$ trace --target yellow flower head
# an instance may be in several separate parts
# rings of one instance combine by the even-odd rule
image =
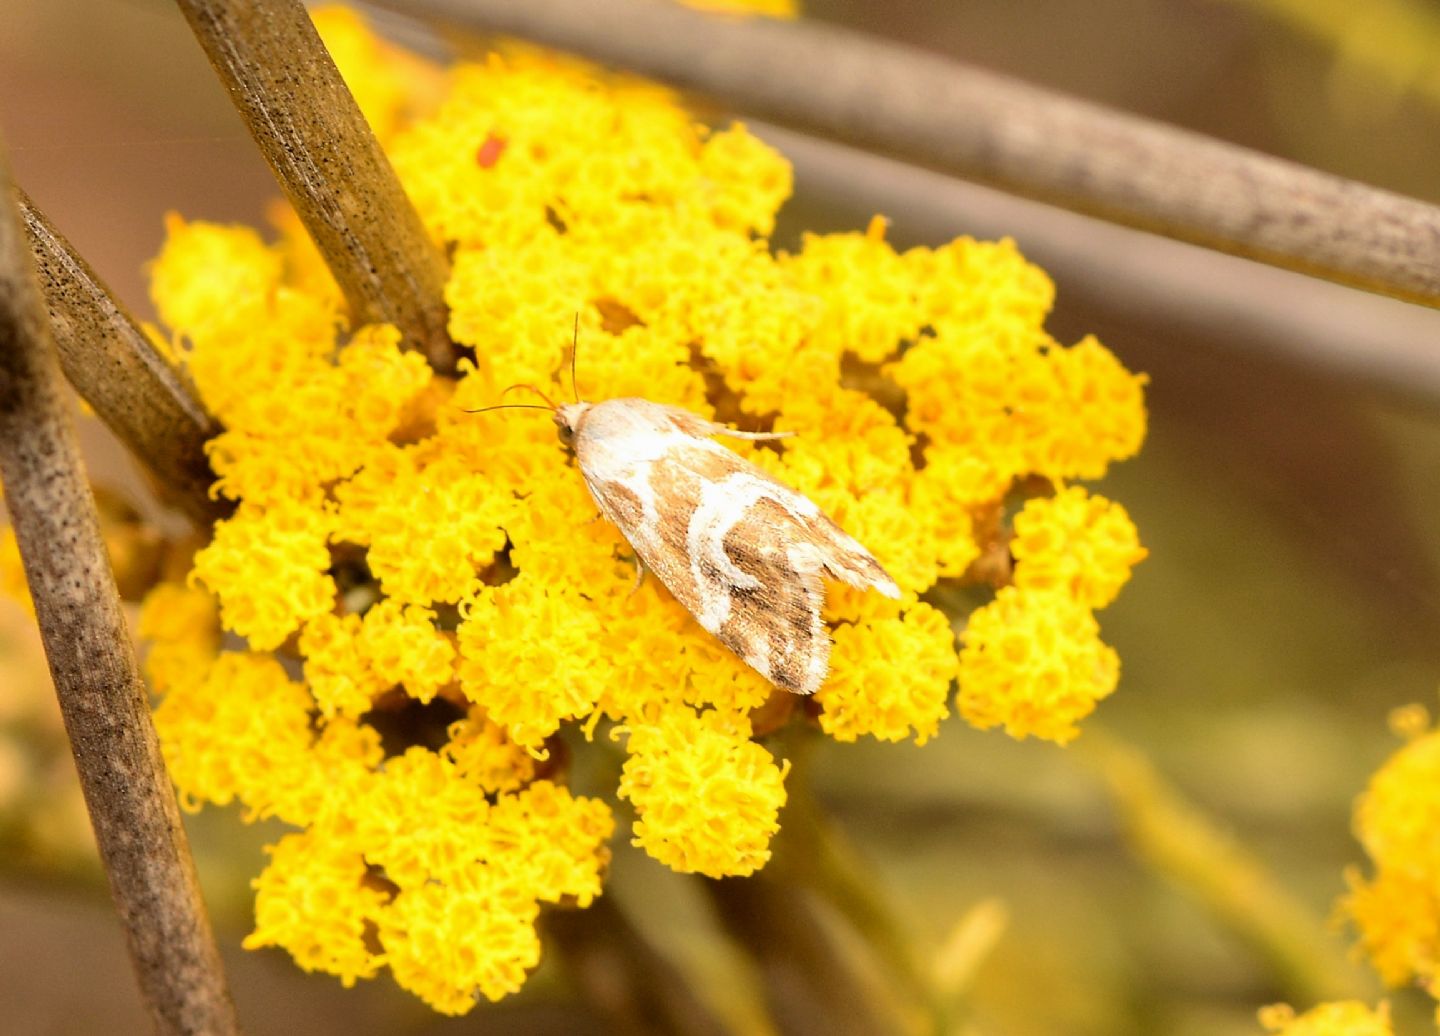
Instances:
[[[1129,577],[1132,568],[1148,554],[1138,541],[1138,533],[1123,507],[1076,486],[1049,497],[1030,499],[1015,518],[1011,552],[1016,564],[1014,586],[1026,590],[1058,590],[1093,609],[1103,608],[1113,600]]]
[[[777,765],[767,750],[748,738],[748,729],[714,710],[699,714],[685,708],[669,711],[656,725],[636,726],[629,731],[628,757],[618,792],[633,803],[638,815],[634,843],[676,871],[717,877],[751,874],[770,859],[769,840],[778,828],[778,812],[785,801],[783,782],[789,764]]]
[[[1357,1000],[1322,1004],[1298,1016],[1290,1006],[1284,1004],[1270,1005],[1259,1012],[1260,1024],[1265,1031],[1280,1036],[1393,1036],[1388,1005],[1383,1002],[1373,1009]]]
[[[715,876],[750,874],[768,861],[790,767],[759,741],[780,722],[810,718],[835,739],[926,740],[937,733],[958,675],[961,712],[973,723],[1062,740],[1115,682],[1118,664],[1090,615],[1115,595],[1143,551],[1122,509],[1074,488],[1028,503],[1014,525],[1014,587],[1003,518],[1012,486],[1094,477],[1138,448],[1144,427],[1142,382],[1092,339],[1064,348],[1042,330],[1054,288],[1008,241],[896,251],[877,218],[864,233],[806,237],[796,255],[776,255],[767,239],[793,180],[786,159],[741,126],[703,127],[665,90],[522,47],[441,73],[377,41],[353,15],[322,12],[316,18],[429,231],[450,255],[449,331],[465,357],[454,372],[435,373],[387,326],[349,327],[342,299],[292,213],[276,212],[280,238],[172,218],[151,287],[177,356],[226,430],[209,445],[218,494],[238,504],[196,556],[187,587],[156,590],[144,614],[164,748],[186,803],[242,801],[249,816],[276,816],[301,830],[279,841],[257,886],[257,926],[249,945],[284,945],[302,965],[355,981],[383,968],[442,1012],[515,991],[542,952],[534,926],[541,903],[586,904],[600,892],[614,820],[609,804],[567,790],[563,750],[607,723],[626,735],[619,794],[635,807],[634,842],[667,867]],[[652,578],[636,591],[631,547],[603,520],[547,417],[532,410],[469,412],[542,394],[561,400],[639,396],[795,436],[743,454],[810,496],[880,559],[903,590],[900,602],[831,588],[825,614],[835,641],[830,679],[805,710],[725,650]],[[960,656],[950,618],[923,596],[968,581],[999,588],[994,602],[971,616]],[[250,649],[226,649],[220,625]]]
[[[999,591],[994,601],[971,614],[959,663],[959,709],[968,721],[983,730],[1001,724],[1013,737],[1036,736],[1064,743],[1079,734],[1075,723],[1093,710],[1095,703],[1113,691],[1119,676],[1119,660],[1113,649],[1099,641],[1097,624],[1085,603],[1055,590],[1028,590],[1010,586]]]
[[[1440,977],[1440,844],[1435,833],[1440,822],[1440,732],[1415,732],[1412,740],[1392,756],[1372,778],[1355,811],[1355,831],[1374,868],[1374,877],[1364,878],[1357,869],[1346,874],[1350,890],[1340,905],[1359,930],[1361,946],[1386,984],[1395,985],[1416,981],[1431,989]]]

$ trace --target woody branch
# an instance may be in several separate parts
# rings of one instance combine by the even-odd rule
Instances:
[[[8,172],[0,158],[0,472],[52,676],[94,831],[142,990],[159,1033],[226,1034],[238,1031],[219,959],[200,896],[189,849],[149,714],[148,702],[100,534],[98,520],[63,401],[61,376]]]
[[[177,0],[255,140],[318,247],[347,300],[355,323],[386,322],[398,327],[407,346],[420,350],[438,371],[453,368],[456,353],[448,335],[443,291],[448,267],[438,247],[431,240],[299,0]]]
[[[1156,122],[1052,93],[933,54],[818,23],[723,19],[652,0],[605,0],[602,12],[593,0],[381,0],[384,6],[468,28],[516,35],[694,90],[744,113],[862,146],[1022,195],[1168,236],[1431,306],[1440,306],[1440,208]]]
[[[154,475],[163,499],[176,505],[203,528],[232,509],[207,492],[215,478],[203,447],[220,429],[188,386],[84,260],[23,192],[16,190],[16,202],[48,311],[51,332],[65,376],[98,416]]]

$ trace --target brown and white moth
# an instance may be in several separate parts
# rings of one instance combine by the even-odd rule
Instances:
[[[584,481],[601,512],[618,527],[637,554],[637,563],[652,571],[698,622],[757,672],[781,688],[807,696],[818,689],[826,676],[831,644],[821,618],[824,575],[898,599],[899,588],[871,554],[806,497],[707,437],[718,435],[755,440],[783,438],[791,433],[754,433],[735,430],[682,409],[637,398],[617,398],[598,403],[577,402],[553,408],[561,439],[573,449]]]
[[[744,432],[705,419],[689,411],[639,398],[617,398],[595,403],[556,404],[533,386],[525,385],[546,400],[564,444],[574,451],[582,477],[602,514],[616,525],[635,551],[641,577],[649,568],[701,625],[772,684],[797,694],[814,694],[826,677],[831,644],[821,617],[824,575],[898,600],[900,589],[875,558],[806,497],[707,437],[718,435],[751,440],[783,439],[793,434]],[[571,350],[572,385],[576,352]],[[480,411],[526,404],[503,404]]]

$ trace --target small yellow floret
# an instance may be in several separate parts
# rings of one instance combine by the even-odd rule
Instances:
[[[1340,910],[1352,921],[1359,933],[1359,944],[1369,962],[1387,986],[1398,987],[1416,980],[1429,985],[1440,976],[1440,885],[1433,874],[1401,867],[1380,867],[1373,880],[1364,878],[1357,867],[1347,870],[1346,879],[1349,890],[1339,903]]]
[[[1049,354],[1059,388],[1046,412],[1047,432],[1030,447],[1026,468],[1052,479],[1096,479],[1104,476],[1112,462],[1128,459],[1138,452],[1145,436],[1146,416],[1143,395],[1146,376],[1132,373],[1097,339],[1087,336],[1071,348],[1052,350]]]
[[[863,734],[890,742],[913,738],[922,745],[937,732],[939,722],[947,713],[947,699],[956,668],[955,640],[948,617],[925,603],[916,603],[903,613],[840,626],[836,632],[830,675],[815,698],[825,707],[819,719],[823,731],[841,741],[853,741]]]
[[[1111,603],[1128,580],[1133,567],[1149,553],[1139,544],[1137,529],[1122,506],[1099,496],[1092,496],[1080,487],[1071,487],[1052,497],[1030,499],[1015,518],[1010,549],[1016,563],[1014,583],[1021,590],[1057,590],[1092,609],[1100,609]]]
[[[401,685],[408,695],[422,702],[430,702],[437,692],[454,678],[456,648],[451,638],[437,628],[434,610],[415,605],[402,605],[391,598],[379,602],[366,612],[363,622],[363,652],[369,668],[385,686]]]
[[[1378,863],[1426,873],[1440,877],[1440,841],[1435,838],[1440,828],[1440,732],[1432,732],[1415,738],[1400,748],[1372,777],[1356,808],[1354,829],[1368,855]]]
[[[371,667],[361,644],[362,619],[355,615],[339,615],[328,612],[312,618],[301,634],[298,646],[305,659],[304,671],[308,686],[323,715],[328,718],[337,715],[356,717],[369,710],[375,697],[389,686]]]
[[[450,885],[421,884],[405,888],[381,917],[378,931],[388,965],[397,983],[442,1013],[461,1016],[473,1008],[478,994],[494,1002],[519,990],[529,971],[539,963],[541,948],[534,924],[540,908],[534,899],[520,895],[487,870],[476,870]]]
[[[278,648],[302,624],[332,609],[337,587],[327,572],[331,563],[327,541],[333,521],[329,513],[301,504],[279,504],[265,509],[246,504],[232,517],[216,524],[211,544],[196,554],[191,579],[217,595],[225,627],[246,638],[256,651]]]
[[[1347,875],[1350,890],[1340,907],[1356,923],[1365,952],[1388,985],[1398,985],[1416,980],[1429,985],[1440,979],[1440,845],[1434,835],[1440,820],[1440,731],[1418,735],[1393,755],[1372,778],[1355,811],[1355,831],[1376,871],[1370,880],[1353,871]]]
[[[222,631],[217,605],[212,595],[200,589],[167,582],[153,588],[142,603],[136,630],[138,636],[148,644],[144,666],[152,691],[163,696],[174,686],[196,681],[216,657],[220,647]]]
[[[347,988],[358,979],[373,978],[383,961],[366,946],[366,931],[382,914],[388,897],[379,888],[366,885],[367,864],[359,852],[309,832],[289,835],[268,849],[271,861],[254,883],[256,928],[242,943],[247,949],[282,946],[304,970],[335,974]]]
[[[594,606],[573,590],[522,577],[500,587],[488,588],[474,599],[458,632],[461,660],[457,671],[462,689],[470,700],[482,706],[493,721],[502,725],[517,744],[538,750],[545,738],[554,733],[562,721],[586,716],[598,700],[610,675],[602,651],[605,641],[601,619]],[[543,631],[544,641],[535,639]]]
[[[195,806],[204,800],[223,806],[238,797],[258,816],[274,814],[276,801],[308,773],[311,761],[310,711],[314,703],[303,685],[290,680],[279,662],[269,656],[230,652],[222,655],[193,682],[173,685],[153,716],[169,770],[182,794],[182,801]]]
[[[416,745],[397,757],[387,759],[352,810],[355,842],[366,847],[367,860],[383,868],[388,879],[405,888],[431,881],[449,881],[466,871],[483,852],[486,824],[491,805],[482,789],[459,778],[454,764],[441,755]]]
[[[545,902],[572,900],[578,907],[587,907],[600,892],[602,876],[611,856],[606,845],[614,830],[613,814],[607,804],[599,800],[573,796],[568,789],[542,779],[517,792],[498,795],[488,818],[485,831],[489,863],[525,894]]]
[[[779,827],[778,814],[786,799],[783,781],[790,764],[778,766],[768,751],[749,739],[748,725],[737,730],[735,722],[713,711],[697,714],[686,707],[665,713],[655,725],[631,727],[618,795],[631,801],[637,811],[633,843],[664,864],[681,873],[700,873],[712,877],[749,875],[764,865],[770,857],[769,841]]]
[[[769,235],[774,228],[775,213],[792,192],[793,175],[790,163],[773,147],[746,131],[743,125],[735,124],[727,129],[712,133],[704,141],[699,154],[699,171],[706,190],[702,197],[716,226],[723,230]]]
[[[455,764],[457,774],[464,780],[472,781],[487,792],[513,791],[530,782],[535,776],[535,759],[531,754],[508,738],[503,727],[487,719],[481,709],[473,708],[467,717],[452,724],[449,730],[449,739],[443,750],[443,755]]]
[[[459,602],[479,584],[478,571],[492,561],[507,539],[500,525],[513,503],[507,492],[481,471],[472,470],[456,458],[421,447],[389,447],[374,454],[364,468],[335,491],[340,504],[336,537],[368,547],[367,563],[387,595],[402,602],[424,606]]]
[[[1112,692],[1119,678],[1119,660],[1113,649],[1099,641],[1099,629],[1089,609],[1064,594],[1052,591],[1025,591],[1010,586],[1000,590],[994,600],[971,614],[960,653],[958,709],[969,723],[984,730],[1001,724],[1012,737],[1034,736],[1063,743],[1078,735],[1077,721],[1090,713],[1098,701]]]
[[[883,238],[883,222],[875,222],[875,233],[805,234],[802,249],[796,256],[781,256],[781,266],[801,289],[816,295],[825,302],[825,312],[810,341],[838,355],[848,351],[869,364],[889,360],[903,341],[917,337],[924,318],[918,305],[911,264],[907,264]]]
[[[282,270],[280,256],[267,246],[253,229],[200,222],[187,222],[174,212],[166,216],[166,243],[150,269],[150,293],[160,318],[173,332],[196,338],[242,326],[262,314],[279,282]]]

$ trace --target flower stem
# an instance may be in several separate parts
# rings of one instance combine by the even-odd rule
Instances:
[[[385,6],[471,28],[517,35],[699,92],[739,110],[1095,216],[1426,305],[1440,307],[1440,208],[1149,120],[1057,94],[933,54],[815,22],[719,18],[673,5],[635,0],[606,0],[601,18],[592,0],[381,0]]]
[[[781,829],[774,841],[774,856],[765,868],[750,877],[703,881],[723,925],[758,966],[770,1011],[782,1033],[793,1034],[941,1031],[943,1026],[903,938],[870,888],[841,857],[805,781],[813,739],[809,730],[786,728],[781,753],[792,762]],[[836,930],[848,922],[873,956],[854,953],[855,945]],[[877,960],[889,969],[882,977],[873,966]],[[930,1025],[917,1025],[921,1015],[931,1015]]]
[[[834,922],[807,888],[765,869],[750,877],[703,880],[723,926],[757,965],[769,1010],[779,1031],[789,1036],[832,1034],[836,1036],[913,1032],[913,1026],[885,991],[884,983],[849,954],[833,932]]]
[[[1094,766],[1105,783],[1137,858],[1190,893],[1223,925],[1255,950],[1288,996],[1298,1002],[1373,995],[1372,984],[1346,956],[1337,939],[1309,909],[1278,882],[1260,861],[1170,786],[1142,752],[1091,722],[1073,749]]]
[[[50,316],[51,331],[62,369],[74,388],[156,478],[162,497],[181,509],[203,529],[232,509],[207,493],[215,478],[203,446],[220,428],[180,374],[162,357],[138,325],[87,264],[22,191],[16,191],[16,200]]]
[[[161,1033],[227,1034],[238,1031],[218,955],[201,899],[188,845],[151,721],[147,698],[100,534],[98,520],[63,401],[62,380],[21,220],[14,204],[8,167],[0,159],[0,470],[51,673],[102,858],[145,998]]]
[[[280,183],[316,243],[347,300],[354,323],[389,322],[398,328],[408,346],[420,350],[438,371],[453,369],[456,352],[449,338],[443,292],[448,263],[428,234],[299,0],[178,0],[179,5]]]
[[[680,973],[648,943],[607,894],[601,896],[584,910],[555,909],[546,914],[546,930],[552,937],[574,981],[589,1002],[619,1031],[675,1033],[679,1036],[722,1036],[726,1029],[697,998]]]
[[[881,893],[877,881],[833,824],[825,817],[804,779],[792,779],[781,839],[777,839],[777,857],[772,865],[777,875],[786,875],[815,893],[842,915],[896,982],[896,992],[901,992],[919,1013],[931,1016],[931,1031],[942,1032],[948,1029],[947,1011],[930,975],[916,954],[911,937],[903,929],[892,908]]]

